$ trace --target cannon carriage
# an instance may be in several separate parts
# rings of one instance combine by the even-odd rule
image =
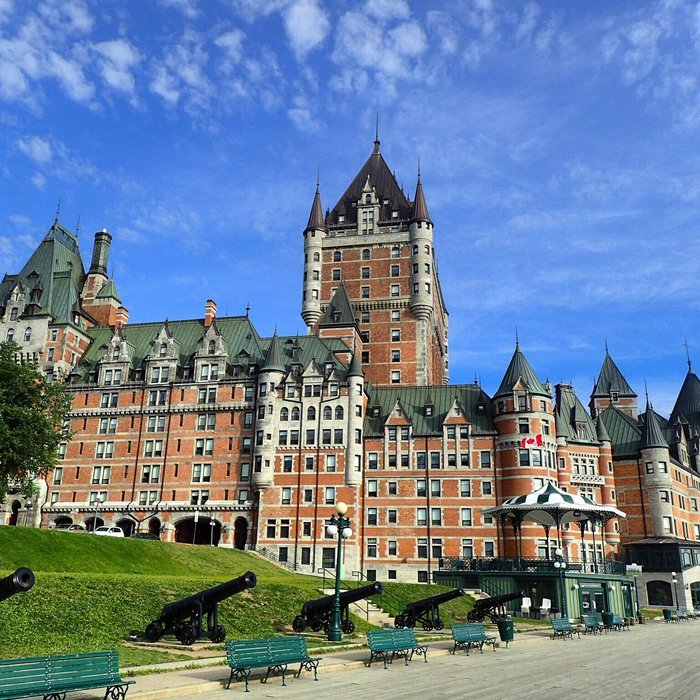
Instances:
[[[335,596],[331,595],[318,599],[308,601],[302,606],[301,614],[295,617],[292,624],[293,630],[298,633],[303,632],[308,625],[312,631],[317,632],[322,629],[327,633],[330,628]],[[349,617],[349,605],[360,600],[384,592],[380,582],[375,582],[369,585],[346,591],[341,592],[339,596],[340,605],[341,627],[342,631],[347,634],[352,633],[356,627]]]
[[[416,624],[421,623],[424,630],[439,630],[443,629],[444,625],[439,613],[439,606],[442,604],[461,596],[465,595],[465,591],[460,588],[407,604],[402,612],[395,617],[394,624],[396,628],[414,628]]]
[[[18,593],[30,590],[34,584],[35,580],[34,574],[31,569],[24,567],[19,567],[12,573],[0,580],[0,602]]]
[[[509,602],[519,600],[526,594],[523,590],[518,592],[485,598],[476,601],[474,607],[468,613],[467,618],[469,623],[482,622],[487,616],[494,624],[497,619],[505,617],[507,613],[505,605]]]
[[[213,642],[218,643],[224,641],[226,634],[225,627],[218,622],[218,603],[244,590],[255,587],[257,580],[253,572],[249,571],[239,577],[166,605],[162,609],[161,616],[146,627],[144,638],[149,642],[155,642],[167,634],[173,634],[183,645],[190,645],[205,635]],[[204,628],[204,619],[206,618],[206,632]]]

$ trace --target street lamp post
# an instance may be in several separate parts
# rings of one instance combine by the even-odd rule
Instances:
[[[348,507],[344,502],[338,502],[335,507],[337,515],[334,514],[330,519],[327,525],[327,532],[332,538],[337,535],[338,539],[336,561],[336,573],[334,602],[331,621],[328,634],[328,640],[336,642],[341,641],[342,637],[340,607],[340,588],[342,553],[342,545],[343,539],[348,539],[352,534],[349,518],[344,517]]]
[[[197,529],[199,518],[199,510],[195,508],[194,515],[194,523],[193,534],[192,545],[196,544],[196,537]]]
[[[679,605],[678,593],[677,588],[677,584],[678,582],[676,572],[674,571],[675,572],[671,572],[673,588],[674,588],[674,592],[676,604],[676,609],[678,610],[680,606]]]
[[[559,585],[561,605],[561,610],[562,618],[568,617],[567,613],[566,594],[564,583],[564,575],[567,564],[563,557],[563,550],[560,548],[556,548],[554,558],[555,556],[554,566],[559,575]]]
[[[28,527],[29,518],[29,514],[32,507],[32,502],[28,500],[25,504],[26,511],[25,522],[25,527]]]
[[[97,527],[97,517],[98,509],[99,505],[101,505],[103,501],[102,497],[99,494],[94,497],[93,506],[94,504],[94,512],[93,527],[92,531],[94,532]]]

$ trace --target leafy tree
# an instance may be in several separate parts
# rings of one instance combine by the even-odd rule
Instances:
[[[49,384],[35,366],[16,362],[15,355],[22,350],[15,342],[2,342],[0,346],[0,501],[4,498],[10,485],[28,494],[33,492],[32,479],[43,476],[56,464],[58,444],[66,438],[62,430],[64,420],[71,405],[71,396],[61,383]]]

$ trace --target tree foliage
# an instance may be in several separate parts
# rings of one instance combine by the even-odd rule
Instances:
[[[18,364],[15,358],[20,349],[16,343],[4,342],[0,344],[0,500],[4,497],[10,486],[26,493],[32,493],[32,479],[43,476],[56,464],[58,444],[66,438],[62,431],[63,423],[71,405],[71,397],[62,384],[58,383],[49,384],[36,367],[28,364]]]

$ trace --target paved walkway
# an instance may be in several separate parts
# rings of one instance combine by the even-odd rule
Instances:
[[[137,677],[127,696],[131,700],[155,700],[177,697],[187,700],[221,700],[239,696],[249,698],[322,698],[333,697],[354,700],[460,698],[538,700],[582,700],[606,698],[670,700],[700,700],[700,624],[700,620],[669,624],[657,622],[634,626],[628,631],[554,641],[539,633],[518,634],[511,647],[453,656],[448,653],[449,642],[431,643],[427,664],[417,658],[407,667],[399,660],[385,671],[381,662],[367,669],[362,663],[370,656],[366,650],[326,654],[320,664],[318,682],[314,682],[312,674],[304,672],[300,679],[290,677],[283,688],[280,677],[271,678],[265,686],[257,678],[251,681],[249,695],[243,696],[244,685],[236,682],[228,692],[221,687],[228,677],[227,667],[192,669]]]

